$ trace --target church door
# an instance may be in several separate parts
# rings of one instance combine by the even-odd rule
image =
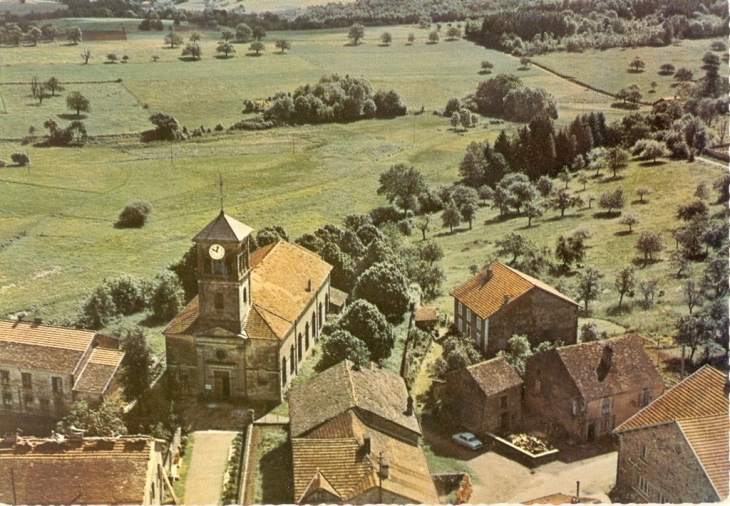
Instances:
[[[230,375],[228,371],[214,371],[214,392],[216,397],[226,399],[230,397]]]

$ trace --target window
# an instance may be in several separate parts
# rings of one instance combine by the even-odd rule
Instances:
[[[502,395],[500,398],[500,409],[502,410],[506,410],[508,407],[508,399],[507,395]]]
[[[52,377],[52,389],[54,393],[63,393],[63,382],[61,377]]]
[[[463,330],[462,320],[460,318],[458,321],[458,326],[459,332],[462,332]]]
[[[47,399],[41,399],[39,400],[40,404],[40,407],[41,411],[46,412],[50,410],[50,401]]]
[[[244,288],[243,291],[243,302],[246,303],[247,303],[247,288]]]
[[[468,322],[466,325],[466,333],[467,335],[471,335],[471,326]]]
[[[222,293],[216,293],[214,297],[214,301],[215,309],[220,310],[224,309],[224,298]]]
[[[294,345],[292,345],[290,349],[290,375],[294,375],[295,371],[296,361],[296,354]]]
[[[646,445],[642,445],[641,455],[641,459],[644,460],[646,460],[648,455],[648,449]]]
[[[3,406],[6,408],[11,408],[13,404],[13,398],[12,393],[8,392],[4,392],[6,393],[3,393]]]
[[[466,317],[467,321],[471,321],[471,311],[468,307],[466,310]]]
[[[642,475],[638,475],[638,487],[639,489],[643,494],[648,496],[649,492],[649,484],[646,480]]]
[[[23,397],[23,401],[26,407],[27,408],[31,408],[34,403],[34,399],[33,395],[29,394],[25,394]]]
[[[223,274],[224,272],[224,262],[220,260],[214,260],[213,263],[213,270],[214,274]]]
[[[658,500],[657,502],[661,504],[667,503],[670,501],[660,492],[658,492]]]
[[[572,400],[571,403],[571,413],[574,418],[577,414],[577,404],[575,400]]]
[[[22,386],[25,388],[32,388],[32,377],[31,373],[22,373]]]
[[[639,395],[639,405],[640,407],[644,407],[646,406],[650,403],[653,398],[652,392],[647,389],[644,389]]]
[[[482,327],[481,322],[481,318],[477,317],[476,320],[476,328],[479,330],[481,330]]]
[[[459,300],[457,303],[457,312],[458,314],[462,314],[462,304]]]
[[[282,357],[282,386],[286,385],[287,381],[287,361],[286,357]]]
[[[609,399],[603,399],[601,403],[601,415],[609,415],[611,411],[611,400]]]
[[[9,371],[5,370],[0,370],[0,383],[4,385],[9,385],[10,381],[10,376]]]

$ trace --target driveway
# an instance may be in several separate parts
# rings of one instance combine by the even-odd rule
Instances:
[[[190,464],[187,477],[183,502],[186,506],[197,505],[218,505],[230,446],[237,433],[232,431],[196,431],[194,435],[194,442]]]
[[[518,503],[560,492],[571,495],[575,494],[577,480],[581,482],[581,496],[590,496],[610,503],[607,494],[615,483],[617,464],[617,452],[612,452],[568,463],[555,461],[532,470],[490,451],[478,456],[469,462],[472,471],[479,483],[474,485],[470,503]]]

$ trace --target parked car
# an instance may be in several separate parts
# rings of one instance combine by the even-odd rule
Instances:
[[[482,448],[483,446],[482,442],[475,437],[474,434],[467,432],[461,432],[463,433],[458,433],[452,436],[452,440],[456,443],[460,445],[473,450],[477,450]]]

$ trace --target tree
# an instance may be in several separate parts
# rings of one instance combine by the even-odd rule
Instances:
[[[165,322],[170,320],[176,316],[182,308],[184,297],[184,292],[180,283],[176,275],[168,270],[164,270],[155,276],[155,285],[151,296],[150,303],[155,319],[160,322]]]
[[[600,174],[600,170],[605,167],[606,162],[605,158],[606,152],[605,148],[601,147],[597,147],[592,149],[586,154],[588,162],[586,167],[591,170],[597,170],[595,175],[597,178]]]
[[[629,266],[618,272],[614,284],[620,296],[618,307],[621,308],[624,295],[634,290],[635,286],[635,274],[633,266]]]
[[[630,62],[629,66],[631,71],[635,73],[641,72],[644,67],[645,67],[645,63],[641,58],[637,56]]]
[[[146,201],[140,200],[132,200],[126,204],[122,211],[118,214],[118,219],[115,226],[119,228],[142,228],[145,224],[147,219],[153,208],[152,204]]]
[[[612,147],[607,150],[605,154],[605,160],[608,167],[613,173],[613,178],[616,178],[618,171],[626,167],[628,163],[630,155],[627,151],[619,147]]]
[[[459,210],[452,198],[451,198],[444,206],[441,217],[442,221],[442,227],[450,227],[450,232],[453,233],[453,228],[461,223],[461,218]]]
[[[38,41],[42,36],[42,34],[41,29],[36,26],[30,26],[27,31],[27,35],[28,37],[32,42],[34,46],[36,46]]]
[[[643,203],[644,201],[644,196],[652,194],[653,192],[650,187],[643,186],[641,187],[636,188],[635,192],[640,198],[640,202]]]
[[[632,233],[632,227],[640,222],[639,216],[634,213],[628,212],[623,214],[623,215],[619,221],[620,224],[629,226],[629,233]]]
[[[684,284],[682,288],[682,292],[684,300],[687,305],[689,310],[689,314],[691,315],[694,307],[701,301],[702,297],[702,292],[699,286],[692,280],[688,279]]]
[[[154,134],[154,138],[157,140],[168,140],[172,141],[181,139],[183,135],[182,129],[178,121],[170,115],[162,112],[158,112],[151,115],[148,119],[155,125]]]
[[[651,90],[650,88],[650,93],[655,93],[657,88],[658,84],[656,81],[652,81],[650,84]]]
[[[541,197],[547,198],[553,193],[554,189],[554,183],[549,177],[545,176],[541,176],[536,185],[536,188]]]
[[[686,68],[682,67],[677,70],[674,75],[674,80],[681,82],[687,82],[692,81],[693,77],[693,72]]]
[[[107,325],[111,319],[118,314],[118,312],[114,303],[110,288],[106,283],[102,283],[93,289],[88,295],[81,309],[82,321],[88,327],[94,329],[99,329]]]
[[[601,280],[604,276],[602,273],[592,266],[588,266],[585,271],[579,274],[579,282],[576,291],[578,296],[576,300],[585,302],[585,309],[587,312],[589,302],[595,300],[600,296],[601,290]]]
[[[405,212],[417,210],[418,198],[427,191],[427,187],[423,174],[412,166],[408,166],[402,163],[400,164],[392,165],[387,171],[380,174],[379,181],[380,185],[377,190],[377,195],[385,195],[389,203],[394,203]]]
[[[408,280],[396,266],[390,263],[380,262],[373,265],[363,272],[356,281],[353,292],[354,297],[364,299],[374,304],[385,316],[389,322],[399,322],[407,309],[410,301],[408,289]]]
[[[194,60],[199,60],[202,56],[202,49],[200,45],[196,43],[192,42],[186,45],[182,52],[182,56],[190,56]]]
[[[625,196],[621,187],[618,188],[604,191],[599,198],[598,204],[601,209],[607,209],[607,214],[610,215],[613,209],[622,209],[625,204]]]
[[[141,401],[148,392],[153,379],[152,362],[152,353],[147,341],[147,335],[146,330],[138,326],[126,327],[122,329],[120,337],[122,349],[125,353],[124,362],[121,370],[120,381],[123,387],[123,398],[128,402],[136,400]]]
[[[582,206],[584,203],[583,199],[579,196],[575,195],[571,195],[566,189],[561,189],[557,191],[554,191],[549,200],[549,206],[554,209],[559,209],[561,213],[561,217],[564,217],[565,209]]]
[[[391,326],[384,315],[380,312],[376,306],[363,299],[359,299],[354,302],[336,325],[336,329],[347,332],[364,343],[372,360],[377,362],[390,356],[395,342],[395,336]]]
[[[557,240],[555,252],[555,257],[561,262],[562,266],[565,271],[569,270],[571,263],[580,262],[585,258],[586,246],[584,243],[582,236],[571,235],[567,237],[560,235]]]
[[[287,50],[291,50],[291,44],[289,41],[282,39],[276,41],[275,47],[279,49],[282,54]]]
[[[526,250],[532,246],[529,240],[525,239],[522,235],[513,232],[500,239],[494,241],[494,245],[498,248],[496,252],[497,256],[507,256],[512,255],[512,259],[508,263],[513,266],[516,262],[518,257],[524,254]]]
[[[481,67],[484,73],[486,74],[491,73],[492,69],[494,68],[494,64],[489,61],[485,60],[481,62]]]
[[[441,378],[447,373],[452,371],[459,370],[479,362],[483,360],[481,353],[474,347],[474,343],[470,338],[463,336],[458,333],[452,333],[445,338],[442,344],[442,353],[433,364],[430,371],[432,375]]]
[[[422,215],[418,216],[414,219],[414,224],[422,233],[422,240],[426,241],[426,232],[431,229],[431,216],[427,214]]]
[[[356,23],[351,26],[348,32],[348,38],[352,40],[352,45],[358,45],[360,40],[365,38],[365,28],[362,24]]]
[[[439,34],[437,31],[433,31],[429,33],[428,37],[429,43],[434,44],[438,43],[438,42],[440,38]]]
[[[461,116],[459,111],[455,111],[451,114],[451,118],[450,120],[451,124],[454,128],[456,130],[461,120]]]
[[[191,34],[189,37],[189,41],[194,44],[200,41],[201,39],[201,35],[199,32],[195,31],[191,33]]]
[[[91,51],[88,49],[83,49],[85,50],[81,53],[81,57],[84,61],[84,64],[88,64],[88,62],[91,56]]]
[[[165,37],[165,44],[169,44],[170,48],[174,48],[177,46],[181,45],[184,41],[183,37],[178,33],[174,31],[170,31]]]
[[[520,377],[525,378],[525,360],[533,355],[529,341],[525,335],[514,335],[508,339],[506,349],[498,352],[497,356],[501,356],[505,357],[509,364],[513,367]]]
[[[649,308],[653,303],[655,293],[659,284],[659,278],[647,278],[639,282],[639,289],[644,297],[644,307]]]
[[[234,37],[234,33],[230,30],[223,30],[221,34],[222,39],[227,42],[233,38]]]
[[[560,172],[558,176],[561,181],[565,183],[565,189],[567,190],[572,177],[567,167],[564,167],[562,171]]]
[[[90,103],[88,99],[78,91],[73,91],[68,94],[66,98],[67,108],[76,111],[76,116],[80,118],[80,111],[90,112]]]
[[[383,45],[389,46],[393,39],[391,34],[388,32],[384,32],[380,35],[380,39]]]
[[[661,234],[647,230],[643,230],[640,234],[636,244],[636,249],[637,249],[644,254],[644,266],[649,261],[653,261],[653,255],[659,252],[664,248]]]
[[[234,47],[231,43],[224,41],[222,41],[217,44],[216,52],[224,54],[226,58],[232,53],[236,52]]]
[[[711,340],[714,329],[714,325],[712,321],[703,314],[697,314],[693,315],[683,315],[678,318],[675,323],[676,332],[675,339],[678,344],[689,346],[690,350],[689,362],[692,364],[694,355],[698,347],[708,344]]]
[[[360,367],[366,364],[370,359],[370,354],[364,342],[356,337],[352,336],[349,332],[341,330],[335,330],[332,334],[323,336],[321,348],[321,356],[315,367],[315,371],[324,371],[330,367],[339,363],[343,360],[349,360],[354,363],[356,367]]]
[[[236,28],[236,39],[242,42],[249,42],[253,35],[253,31],[248,25],[244,23],[240,23]]]
[[[709,208],[706,203],[701,200],[697,200],[687,204],[678,205],[676,217],[680,220],[685,221],[690,221],[694,219],[706,219],[709,213]]]
[[[118,57],[119,56],[115,53],[108,53],[106,57],[108,62],[113,64],[117,63]]]
[[[528,228],[531,227],[531,223],[532,219],[540,219],[543,215],[543,207],[542,203],[538,202],[532,202],[532,201],[525,204],[524,208],[524,212],[528,219]]]
[[[56,91],[63,91],[63,86],[61,86],[60,81],[55,77],[51,77],[45,84],[47,89],[51,90],[52,96],[55,96]]]
[[[456,39],[461,37],[461,31],[458,27],[454,26],[452,26],[448,28],[447,33],[448,40],[452,41]]]
[[[259,41],[253,41],[249,47],[249,51],[254,51],[256,56],[259,56],[261,51],[262,51],[266,48],[265,47],[263,43]]]
[[[147,302],[145,294],[146,290],[146,283],[142,283],[138,280],[128,275],[123,275],[104,282],[108,287],[117,313],[127,316],[140,312],[145,308]]]
[[[713,189],[719,193],[718,194],[717,204],[726,203],[730,200],[730,174],[726,174],[713,182]]]
[[[415,41],[416,38],[414,33],[409,33],[407,40],[408,45],[412,45]]]
[[[266,37],[266,32],[263,26],[261,25],[257,25],[253,27],[253,31],[252,35],[256,40],[260,41],[261,39]]]
[[[42,25],[41,30],[43,37],[50,41],[54,41],[56,37],[60,35],[60,33],[56,26],[50,23]]]
[[[660,65],[660,69],[659,74],[662,75],[672,75],[675,71],[675,65],[671,63],[667,62]]]
[[[600,337],[597,325],[593,322],[586,322],[581,326],[580,337],[580,343],[598,341]]]
[[[11,155],[11,161],[19,166],[25,166],[31,164],[30,159],[26,152],[16,152]]]
[[[659,157],[666,156],[670,155],[664,144],[658,141],[652,140],[648,140],[645,144],[640,156],[644,158],[651,159],[656,165],[656,159]]]
[[[188,302],[194,298],[198,293],[197,252],[197,247],[193,245],[185,252],[179,261],[169,266],[168,269],[176,274],[184,291],[184,301]]]
[[[587,190],[586,189],[587,183],[589,182],[588,178],[585,173],[582,170],[580,174],[578,177],[578,181],[583,187],[583,191]]]
[[[527,69],[529,66],[531,62],[530,58],[526,57],[522,57],[521,59],[520,57],[520,64],[523,69]]]
[[[115,437],[127,434],[127,429],[123,421],[123,415],[121,407],[109,402],[103,402],[97,407],[91,407],[84,401],[76,401],[69,406],[69,411],[56,425],[56,432],[60,434],[70,435],[74,432],[72,428],[83,430],[85,436],[92,437]]]
[[[66,31],[66,38],[74,44],[78,44],[78,42],[82,40],[82,30],[78,27],[69,27]]]

